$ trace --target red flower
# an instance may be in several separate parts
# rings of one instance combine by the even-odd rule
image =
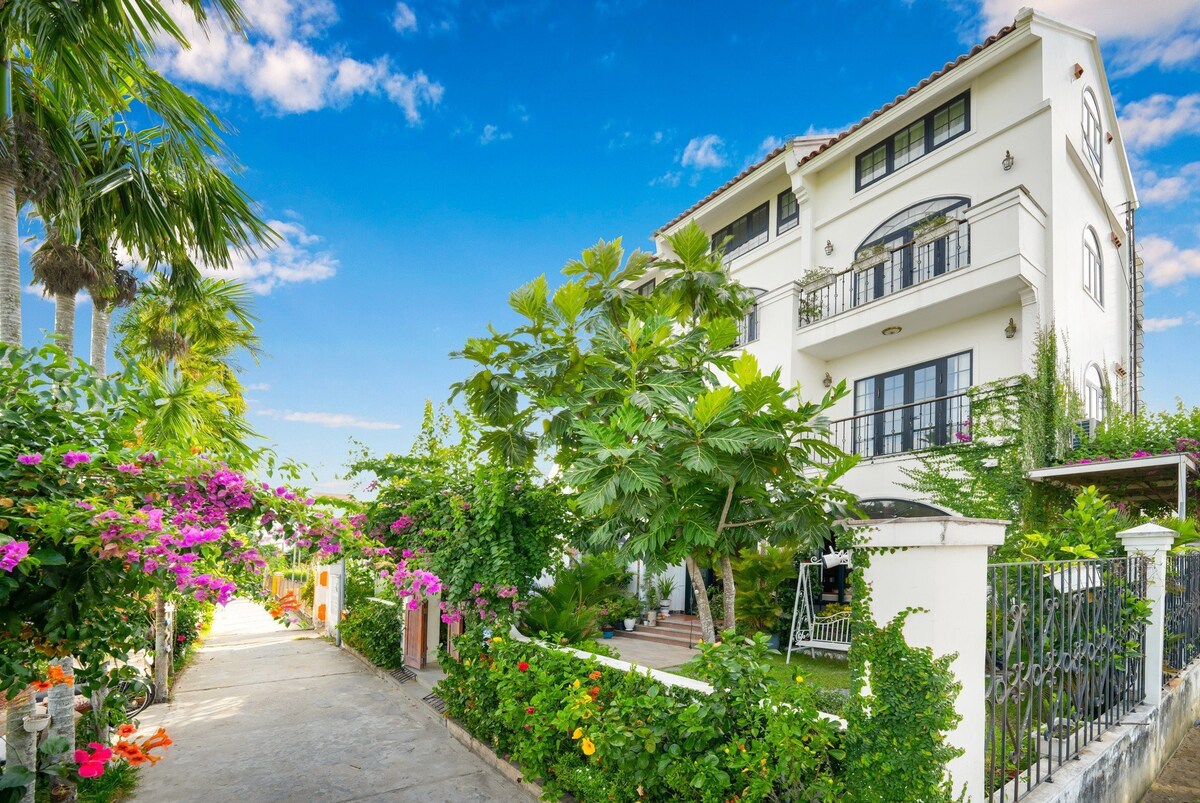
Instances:
[[[589,691],[590,696],[594,698],[597,697],[600,692],[600,688],[598,687],[592,687]]]
[[[529,664],[524,661],[520,661],[517,668],[521,672],[526,672],[529,668]]]
[[[532,715],[535,711],[534,707],[531,706],[526,708],[526,714]]]

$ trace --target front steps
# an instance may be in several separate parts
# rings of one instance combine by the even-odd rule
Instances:
[[[673,612],[668,619],[658,621],[654,627],[648,627],[639,624],[634,631],[615,630],[615,637],[637,639],[691,649],[702,640],[702,633],[698,617]]]

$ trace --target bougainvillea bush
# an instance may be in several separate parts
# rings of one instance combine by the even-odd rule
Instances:
[[[703,646],[697,671],[716,688],[712,695],[665,685],[643,674],[626,672],[540,646],[499,637],[486,638],[475,628],[464,639],[459,661],[443,653],[442,664],[448,675],[436,689],[447,705],[446,712],[476,738],[518,763],[527,777],[540,782],[550,798],[567,792],[582,803],[609,801],[839,800],[842,794],[837,771],[845,757],[837,724],[818,715],[811,686],[800,677],[789,683],[771,682],[764,639]]]

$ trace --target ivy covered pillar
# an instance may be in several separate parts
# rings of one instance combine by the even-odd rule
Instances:
[[[954,707],[962,719],[946,740],[964,752],[946,765],[955,790],[966,788],[969,801],[985,801],[985,733],[986,729],[985,674],[987,596],[987,568],[989,548],[1004,543],[1007,522],[953,517],[931,517],[854,522],[856,550],[869,550],[869,559],[855,562],[861,569],[870,594],[870,614],[881,628],[908,609],[919,609],[905,619],[903,634],[909,647],[929,648],[935,656],[956,655],[950,667],[961,687]]]

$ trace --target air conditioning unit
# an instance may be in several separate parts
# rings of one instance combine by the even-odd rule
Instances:
[[[1097,419],[1091,418],[1078,419],[1075,424],[1072,442],[1073,448],[1077,448],[1085,441],[1090,441],[1094,439],[1098,430],[1100,422]]]

